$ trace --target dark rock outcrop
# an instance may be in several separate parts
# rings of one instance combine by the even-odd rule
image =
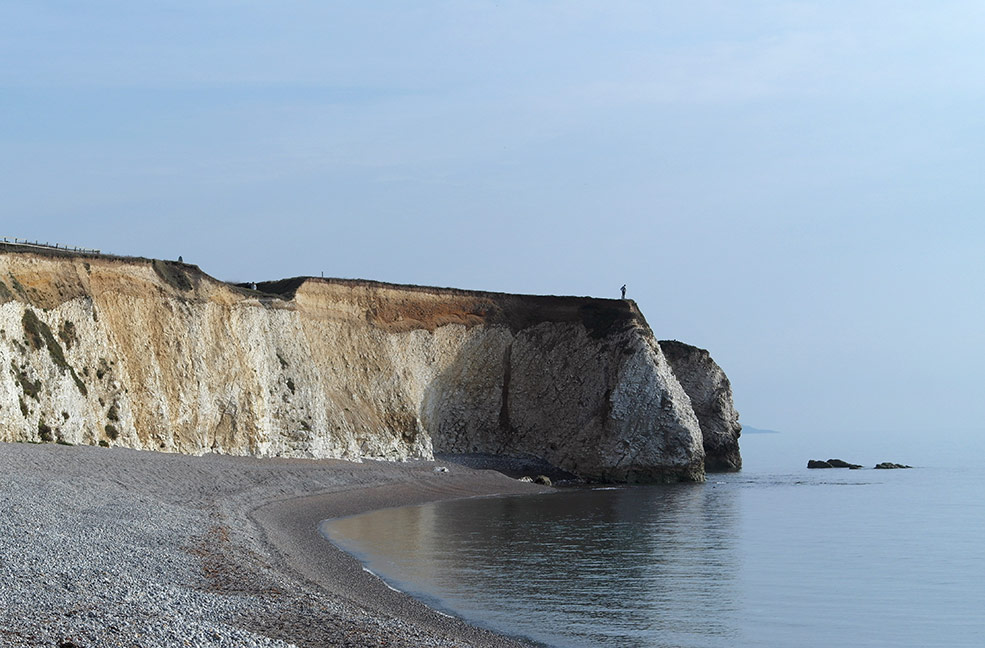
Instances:
[[[742,427],[738,420],[739,416],[734,406],[730,382],[721,367],[711,358],[710,353],[706,350],[674,340],[661,340],[659,346],[691,401],[691,405],[697,417],[701,431],[705,453],[705,470],[709,472],[732,472],[741,470],[741,458],[738,441]]]
[[[819,460],[809,460],[807,467],[812,469],[835,468],[860,469],[863,467],[859,464],[855,464],[839,459],[828,459],[827,461]]]
[[[874,466],[875,469],[907,469],[912,468],[912,466],[890,462],[883,462]]]

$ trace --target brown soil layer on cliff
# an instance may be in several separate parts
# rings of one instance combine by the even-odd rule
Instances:
[[[89,296],[94,289],[91,278],[93,268],[108,268],[150,266],[161,281],[178,295],[187,298],[188,293],[205,281],[211,281],[221,285],[228,285],[213,278],[196,265],[183,262],[106,254],[81,253],[65,249],[19,245],[0,242],[0,254],[16,259],[23,259],[28,262],[23,271],[0,274],[0,303],[10,298],[44,308],[53,308],[72,299]],[[135,285],[141,285],[141,280],[135,278]],[[91,275],[89,280],[84,279],[84,275]]]
[[[7,582],[10,606],[0,610],[0,635],[33,638],[55,646],[62,636],[72,636],[78,645],[108,645],[107,627],[114,643],[168,645],[168,638],[154,637],[155,631],[177,634],[207,631],[215,637],[242,633],[301,646],[428,646],[521,647],[525,643],[488,632],[433,611],[409,596],[392,590],[319,535],[318,526],[325,519],[381,508],[478,495],[540,493],[548,489],[512,480],[498,473],[448,465],[448,472],[434,472],[434,462],[348,462],[337,460],[261,459],[212,455],[203,457],[79,446],[0,444],[0,479],[15,528],[0,533],[17,533],[17,512],[31,511],[30,551],[9,553],[0,567],[22,575]],[[62,591],[59,579],[84,580],[76,563],[82,560],[86,570],[103,575]],[[66,606],[86,610],[85,622],[65,613]],[[33,495],[40,486],[60,497]],[[194,608],[183,607],[190,596],[198,602]],[[10,645],[42,645],[27,639]],[[130,573],[139,574],[135,582],[126,582]],[[52,587],[60,596],[51,600]]]
[[[494,297],[484,297],[479,294],[436,301],[416,300],[412,298],[385,301],[371,311],[370,321],[379,327],[389,330],[405,330],[413,328],[435,329],[446,324],[481,325],[502,325],[515,332],[535,326],[543,322],[560,323],[582,323],[593,337],[600,338],[617,332],[637,321],[637,314],[629,302],[583,298],[540,296],[502,295]]]
[[[604,299],[589,297],[529,295],[391,283],[360,279],[297,277],[251,284],[225,282],[208,275],[197,265],[176,261],[106,254],[81,253],[65,249],[0,243],[0,254],[80,261],[85,264],[108,263],[114,266],[131,264],[151,267],[160,280],[178,295],[194,299],[194,291],[203,282],[213,282],[228,289],[242,298],[294,301],[299,291],[306,288],[316,291],[321,287],[334,290],[345,289],[345,298],[364,304],[367,321],[387,330],[402,331],[421,328],[429,330],[448,324],[506,326],[515,332],[545,322],[581,322],[593,337],[600,338],[636,324],[647,325],[633,300]],[[47,273],[37,277],[37,284],[20,291],[4,286],[0,299],[5,295],[48,308],[86,293],[78,276],[66,271],[63,276],[53,276]],[[21,277],[20,282],[35,283]]]
[[[112,261],[124,263],[160,263],[178,266],[202,276],[209,276],[196,265],[177,261],[156,259],[144,257],[120,255],[100,252],[82,252],[64,248],[57,248],[48,246],[28,245],[0,242],[0,253],[9,253],[25,255],[33,255],[44,257],[86,261],[97,260]]]
[[[365,280],[315,278],[297,278],[256,285],[259,291],[282,294],[287,299],[294,299],[305,291],[315,294],[329,293],[360,304],[365,309],[368,322],[389,331],[402,331],[420,328],[430,330],[448,324],[505,326],[515,332],[546,322],[557,323],[582,323],[593,337],[599,338],[616,333],[633,325],[646,325],[641,313],[633,300],[602,299],[590,297],[515,294],[387,283]]]

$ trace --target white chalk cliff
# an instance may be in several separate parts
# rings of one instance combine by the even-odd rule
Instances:
[[[689,397],[700,426],[705,454],[705,470],[711,472],[725,472],[740,471],[742,462],[738,442],[742,427],[739,423],[739,417],[734,407],[730,382],[722,369],[711,357],[708,351],[674,340],[658,342],[676,376]]]
[[[706,444],[692,401],[633,301],[512,295],[342,280],[308,278],[262,283],[254,291],[215,280],[189,264],[141,259],[42,252],[7,246],[0,253],[0,441],[54,441],[189,453],[215,452],[269,456],[400,459],[431,458],[433,451],[535,456],[588,479],[619,481],[703,480]]]

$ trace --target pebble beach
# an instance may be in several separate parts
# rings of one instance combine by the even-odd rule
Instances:
[[[458,465],[423,462],[349,462],[338,460],[266,459],[214,455],[194,456],[86,446],[0,444],[0,647],[57,646],[64,648],[179,646],[253,647],[326,646],[519,647],[524,642],[494,634],[435,611],[386,585],[320,536],[318,526],[322,520],[376,509],[460,497],[544,492],[544,487],[523,483],[490,470],[475,470]]]

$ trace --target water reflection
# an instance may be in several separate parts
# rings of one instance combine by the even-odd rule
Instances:
[[[725,484],[690,485],[566,491],[540,496],[470,499],[381,511],[326,523],[322,531],[336,543],[355,554],[394,585],[486,627],[560,646],[725,646],[736,636],[738,613],[736,527],[741,510],[737,490]]]

